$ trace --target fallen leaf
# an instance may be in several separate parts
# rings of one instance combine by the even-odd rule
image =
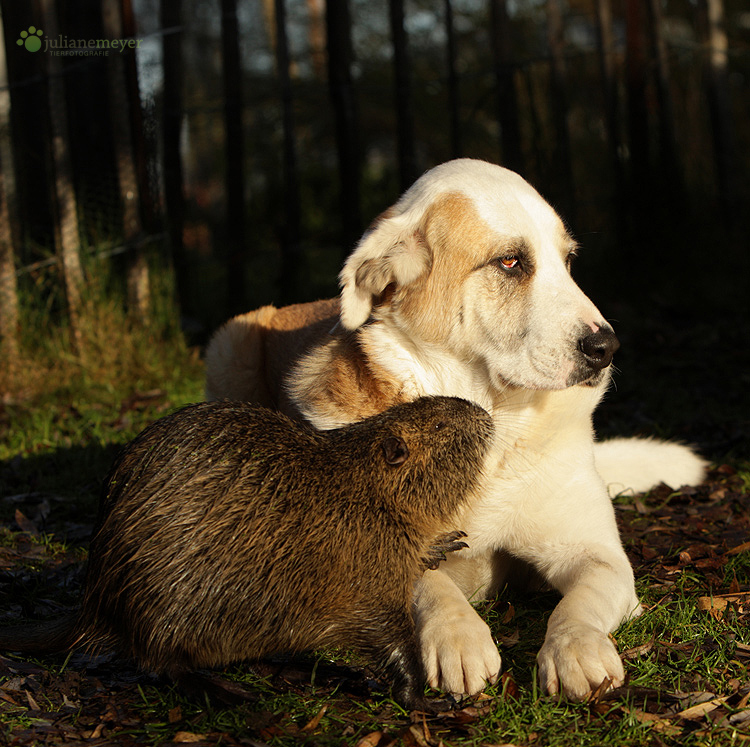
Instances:
[[[422,717],[422,727],[425,738],[428,743],[431,741],[431,734],[426,720],[426,716],[423,712]]]
[[[728,601],[720,597],[710,597],[702,596],[698,598],[698,609],[702,611],[716,611],[714,610],[723,611],[728,605]]]
[[[750,709],[744,709],[744,710],[731,714],[728,718],[728,722],[735,727],[739,726],[750,725]]]
[[[519,692],[518,687],[512,675],[507,672],[503,672],[501,676],[501,682],[502,686],[501,690],[504,696],[516,699],[519,697]]]
[[[409,727],[409,732],[412,738],[416,744],[420,747],[429,747],[429,743],[427,738],[421,725],[414,724]]]
[[[35,523],[26,517],[20,509],[16,509],[14,517],[17,524],[22,531],[35,536],[39,535],[38,529]]]
[[[728,696],[724,696],[711,699],[685,709],[677,713],[675,717],[689,720],[702,719],[708,713],[714,710],[726,702]]]
[[[37,703],[31,694],[28,690],[25,691],[30,710],[36,711],[41,711]]]
[[[375,731],[368,734],[363,737],[356,743],[355,747],[377,747],[385,734],[381,731]]]
[[[18,707],[19,704],[9,695],[1,690],[0,691],[0,700],[7,702],[12,705]]]
[[[514,618],[515,614],[515,609],[513,605],[509,603],[508,607],[501,620],[501,624],[507,624]]]
[[[86,736],[86,739],[96,739],[100,738],[105,727],[105,723],[101,722],[95,728],[91,733]]]
[[[750,550],[750,541],[741,544],[726,551],[725,555],[731,555],[738,554],[745,551]]]
[[[605,677],[595,690],[590,693],[587,699],[587,702],[592,703],[597,703],[601,698],[603,694],[607,692],[610,688],[612,684],[612,679],[608,677]]]
[[[641,656],[649,652],[653,649],[654,643],[653,641],[649,641],[651,642],[634,647],[622,652],[621,657],[625,659],[633,659]]]
[[[178,731],[173,738],[172,742],[179,743],[193,743],[205,741],[208,735],[182,731]]]
[[[511,647],[519,643],[520,639],[520,633],[517,628],[514,632],[508,635],[497,635],[497,642],[501,645],[505,647]]]
[[[636,497],[634,500],[633,504],[638,514],[644,515],[649,513],[652,511],[648,508],[647,508],[640,498]]]
[[[301,730],[304,732],[312,732],[318,727],[321,720],[323,716],[326,712],[328,708],[328,705],[323,705],[315,716],[303,726]]]

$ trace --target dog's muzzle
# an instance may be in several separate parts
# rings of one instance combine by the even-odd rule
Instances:
[[[597,332],[591,333],[579,339],[578,344],[578,349],[584,358],[586,366],[593,372],[597,372],[609,366],[612,361],[614,354],[620,346],[619,341],[614,332],[609,328],[600,328]]]

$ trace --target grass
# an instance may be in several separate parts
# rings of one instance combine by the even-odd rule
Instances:
[[[558,746],[737,745],[750,742],[750,720],[744,719],[750,682],[750,603],[750,553],[725,554],[748,525],[747,498],[750,491],[750,464],[736,461],[734,469],[713,475],[710,486],[696,494],[662,491],[638,499],[620,498],[616,504],[647,612],[614,633],[630,679],[625,688],[580,704],[542,695],[536,683],[535,657],[556,595],[548,593],[527,597],[506,594],[478,606],[503,648],[504,676],[497,684],[442,715],[425,719],[404,713],[374,681],[372,672],[343,651],[232,668],[223,675],[251,692],[251,700],[229,707],[184,697],[176,688],[138,672],[128,662],[79,655],[37,661],[0,658],[0,738],[21,745],[78,741],[158,745],[186,740],[212,744],[260,743],[272,745],[479,745],[502,744]],[[47,315],[24,339],[22,375],[1,380],[0,499],[0,622],[7,624],[21,616],[46,617],[73,603],[80,588],[87,531],[93,521],[99,484],[116,450],[153,419],[178,406],[202,397],[202,367],[197,351],[189,349],[175,329],[174,312],[166,304],[163,316],[143,327],[130,319],[103,280],[87,297],[82,347],[73,353],[64,324]],[[701,599],[734,593],[739,598],[720,609],[706,608]],[[710,701],[704,712],[692,710],[703,697]],[[670,532],[651,532],[655,523]]]

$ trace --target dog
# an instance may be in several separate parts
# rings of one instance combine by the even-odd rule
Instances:
[[[662,481],[675,487],[701,482],[707,464],[686,446],[646,439],[619,439],[596,443],[591,415],[608,387],[612,358],[619,344],[612,328],[572,279],[569,269],[578,249],[557,212],[519,174],[483,161],[458,158],[427,171],[391,208],[374,221],[342,267],[339,298],[277,309],[270,306],[234,318],[215,333],[206,350],[206,397],[251,400],[306,420],[321,430],[338,427],[424,395],[451,395],[473,400],[492,414],[497,433],[492,472],[463,527],[469,548],[434,570],[426,570],[416,590],[414,613],[429,685],[457,694],[474,694],[498,677],[502,660],[487,626],[470,604],[492,596],[507,584],[533,585],[543,581],[563,595],[548,620],[545,640],[537,656],[539,681],[547,692],[581,700],[600,685],[620,686],[625,672],[609,633],[641,609],[608,492],[643,491]]]

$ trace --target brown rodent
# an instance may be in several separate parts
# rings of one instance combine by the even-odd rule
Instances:
[[[414,584],[425,567],[434,567],[443,553],[465,547],[455,530],[460,511],[480,477],[493,432],[491,417],[480,407],[456,398],[430,397],[397,406],[381,414],[336,430],[320,432],[275,412],[246,403],[225,401],[191,405],[152,424],[127,446],[115,462],[103,488],[97,525],[91,541],[85,590],[80,610],[64,618],[0,631],[0,649],[40,654],[82,647],[110,646],[136,659],[143,668],[178,680],[190,671],[287,652],[337,646],[355,648],[384,666],[395,698],[408,708],[423,707],[424,678],[411,611]]]

